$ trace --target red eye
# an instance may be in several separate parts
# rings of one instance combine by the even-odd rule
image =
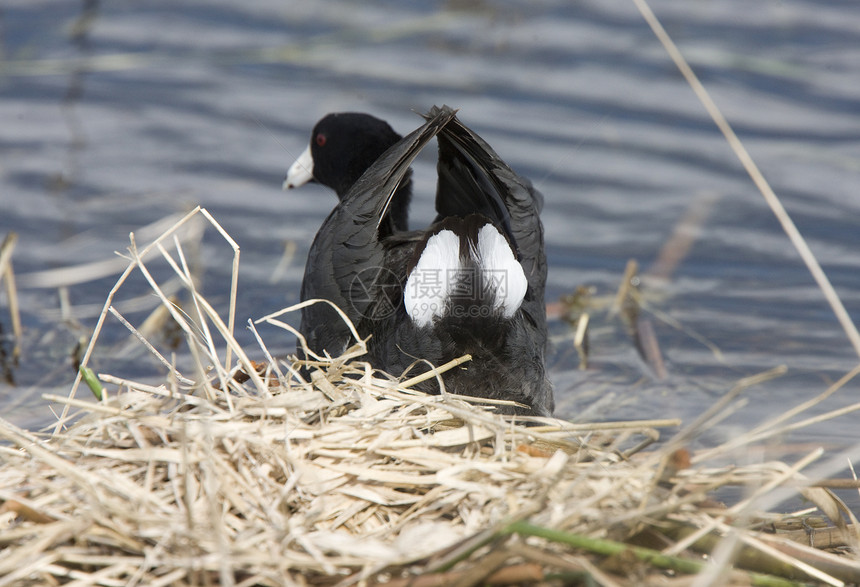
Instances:
[[[317,145],[321,147],[323,147],[326,143],[327,138],[325,134],[321,133],[318,133],[315,139]]]

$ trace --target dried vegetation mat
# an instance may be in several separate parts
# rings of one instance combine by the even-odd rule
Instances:
[[[221,231],[235,252],[230,305],[223,319],[197,291],[174,233],[187,223],[208,221],[221,230],[205,210],[195,210],[145,249],[129,248],[129,266],[108,298],[76,384],[68,397],[47,397],[64,408],[56,427],[44,433],[24,431],[0,419],[0,585],[373,585],[576,584],[589,585],[690,584],[789,584],[799,581],[836,585],[860,580],[853,518],[825,488],[815,487],[799,472],[822,455],[817,450],[795,463],[769,462],[736,467],[724,464],[727,452],[758,443],[794,424],[804,405],[705,455],[690,455],[684,448],[699,431],[725,414],[745,382],[686,429],[671,421],[574,424],[560,420],[501,417],[488,402],[449,395],[428,396],[409,390],[416,380],[390,378],[362,362],[362,343],[340,358],[316,357],[304,366],[273,359],[256,326],[288,328],[280,313],[248,324],[260,344],[243,350],[233,336],[239,248]],[[193,360],[182,370],[145,340],[140,341],[165,366],[162,381],[143,383],[91,372],[86,366],[107,319],[139,332],[113,308],[113,297],[133,270],[142,272],[183,334]],[[820,508],[783,516],[764,513],[762,499],[779,491],[804,492]],[[187,300],[181,309],[162,292],[147,264],[167,262],[184,283]],[[728,507],[708,497],[724,485],[745,485],[744,498]],[[82,398],[81,380],[101,397],[98,401]],[[812,527],[811,510],[827,521],[821,529]],[[843,555],[818,549],[825,543]]]

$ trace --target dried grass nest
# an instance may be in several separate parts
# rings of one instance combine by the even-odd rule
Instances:
[[[766,462],[755,465],[707,467],[707,461],[780,432],[806,406],[801,406],[733,441],[690,460],[683,447],[707,422],[724,412],[733,394],[681,431],[673,421],[574,424],[556,419],[501,417],[484,401],[449,395],[427,396],[409,389],[416,381],[386,377],[362,361],[363,342],[340,358],[314,357],[310,381],[303,381],[295,365],[273,359],[258,334],[260,362],[253,362],[232,337],[239,249],[205,210],[195,209],[145,249],[130,248],[129,266],[109,296],[70,397],[47,397],[65,408],[51,433],[28,432],[0,419],[0,528],[0,585],[308,585],[577,584],[624,585],[677,583],[685,575],[702,584],[788,584],[805,580],[834,585],[860,580],[856,555],[838,556],[792,541],[791,532],[772,533],[777,517],[760,510],[774,491],[804,491],[835,523],[816,535],[834,545],[856,546],[855,525],[844,523],[839,501],[824,489],[811,487],[799,471],[822,454],[819,449],[796,463]],[[107,317],[113,315],[139,335],[111,304],[130,272],[140,270],[184,333],[195,367],[184,374],[142,339],[168,371],[163,383],[154,386],[101,373],[96,380],[86,366]],[[201,217],[211,222],[235,251],[230,310],[225,320],[197,293],[176,235]],[[143,262],[156,252],[174,268],[191,299],[184,312],[168,299]],[[727,508],[708,500],[708,493],[725,484],[745,484],[751,489],[742,501]],[[99,402],[75,397],[81,380],[102,394]],[[646,452],[662,427],[674,431],[674,436]],[[290,329],[277,314],[248,325],[264,322]],[[694,551],[708,547],[712,553],[706,558]]]

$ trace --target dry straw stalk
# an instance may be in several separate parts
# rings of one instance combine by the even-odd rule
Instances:
[[[658,429],[678,427],[672,420],[586,424],[536,418],[512,420],[495,414],[491,403],[447,394],[429,397],[409,389],[415,380],[399,380],[373,370],[363,359],[364,341],[340,358],[312,357],[310,382],[302,379],[297,364],[273,359],[256,327],[289,327],[280,312],[250,325],[261,348],[243,349],[233,336],[234,294],[224,321],[195,288],[179,243],[171,234],[189,222],[216,221],[202,210],[192,212],[145,249],[130,248],[129,266],[112,290],[87,353],[89,360],[109,316],[145,340],[110,302],[132,271],[141,271],[183,333],[194,364],[184,372],[148,342],[145,346],[165,368],[162,380],[141,382],[101,373],[98,381],[107,391],[100,403],[80,398],[76,388],[67,396],[46,398],[65,406],[54,435],[33,434],[0,420],[1,498],[0,585],[53,583],[83,585],[257,585],[366,583],[437,572],[436,579],[466,583],[536,576],[547,582],[553,573],[585,573],[604,585],[615,581],[579,554],[588,549],[605,556],[607,543],[617,548],[655,523],[703,529],[698,537],[741,534],[751,549],[768,550],[751,532],[725,523],[751,517],[758,492],[731,510],[705,510],[707,492],[726,483],[767,488],[798,483],[805,460],[792,467],[778,463],[716,469],[673,465],[678,447],[698,433],[688,429],[657,452],[634,454],[659,436]],[[857,566],[846,558],[826,572],[806,568],[796,547],[779,568],[781,573],[837,585],[842,580],[828,573],[857,578]],[[148,266],[147,251],[157,252],[180,279],[190,300],[184,311],[163,293]],[[649,569],[667,565],[679,572],[712,568],[710,564],[682,552],[667,555],[636,551]],[[237,260],[239,248],[224,235]],[[235,293],[236,260],[229,290]],[[435,371],[458,367],[458,360]]]

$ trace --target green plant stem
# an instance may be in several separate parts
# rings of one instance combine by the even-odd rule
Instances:
[[[505,533],[539,537],[554,542],[564,544],[606,556],[615,555],[625,551],[632,552],[637,559],[662,569],[669,569],[688,574],[697,574],[706,568],[706,563],[667,555],[655,550],[646,548],[633,546],[623,543],[605,539],[593,538],[580,535],[537,526],[525,521],[516,521],[507,526],[503,531]],[[748,573],[751,585],[767,587],[801,587],[803,584],[778,577],[756,573]]]
[[[85,366],[80,367],[81,378],[91,390],[97,399],[101,401],[104,396],[104,389],[94,371],[90,368]]]

